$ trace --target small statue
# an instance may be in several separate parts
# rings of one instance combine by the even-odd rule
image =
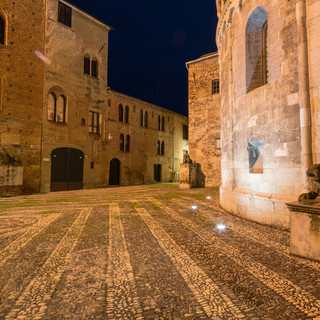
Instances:
[[[193,164],[191,163],[193,163],[188,153],[186,153],[185,155],[184,153],[183,159],[183,163]]]
[[[320,164],[316,164],[314,165],[310,165],[309,168],[306,173],[307,174],[310,188],[311,191],[307,193],[303,193],[298,197],[298,201],[301,202],[315,199],[319,194],[320,192]]]

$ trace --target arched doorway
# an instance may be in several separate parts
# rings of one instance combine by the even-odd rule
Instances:
[[[109,185],[120,185],[120,161],[116,158],[115,158],[110,161],[109,179]]]
[[[50,190],[54,191],[75,190],[83,188],[83,171],[84,153],[78,149],[70,148],[57,148],[52,151],[51,156],[51,185]]]

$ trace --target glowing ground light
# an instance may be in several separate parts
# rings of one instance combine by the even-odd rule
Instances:
[[[207,199],[211,199],[211,197],[209,196],[206,197]]]
[[[192,210],[197,210],[198,208],[198,206],[194,205],[190,208],[192,208]]]
[[[226,226],[222,224],[218,224],[217,227],[218,230],[225,230],[226,228]]]

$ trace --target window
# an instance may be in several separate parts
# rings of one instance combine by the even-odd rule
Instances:
[[[84,74],[90,75],[90,57],[86,55],[84,57]]]
[[[65,123],[66,105],[66,99],[64,95],[60,95],[57,97],[54,93],[50,92],[48,96],[48,120],[51,121],[59,123]]]
[[[183,125],[183,139],[188,140],[188,126],[187,125]]]
[[[125,123],[129,123],[129,108],[127,105],[125,108]]]
[[[126,136],[125,145],[125,151],[130,151],[130,135],[128,135]]]
[[[164,147],[164,141],[162,141],[161,144],[161,155],[164,155],[165,152]]]
[[[161,146],[160,141],[157,141],[157,154],[160,155],[161,153]]]
[[[93,59],[91,61],[91,76],[96,77],[97,79],[98,75],[98,64],[97,60]]]
[[[269,81],[268,58],[268,19],[267,12],[265,8],[260,6],[253,11],[248,20],[246,27],[246,91],[249,92],[261,86],[265,85]]]
[[[119,118],[119,122],[123,122],[123,107],[120,103],[118,111]]]
[[[143,126],[143,112],[144,111],[140,110],[140,126]]]
[[[120,136],[120,151],[124,151],[124,136],[122,133]]]
[[[262,174],[263,172],[263,141],[261,140],[255,140],[257,141],[252,141],[248,142],[249,163],[249,173],[258,174]]]
[[[162,121],[161,130],[164,131],[165,131],[165,118],[166,117],[162,116]]]
[[[144,127],[148,127],[148,112],[146,111],[144,115]]]
[[[111,107],[112,103],[111,99],[108,99],[108,107]]]
[[[159,114],[158,117],[158,130],[161,130],[161,119]]]
[[[5,44],[5,21],[0,15],[0,44]]]
[[[215,79],[213,80],[212,81],[212,94],[219,94],[220,90],[219,85],[219,79]]]
[[[3,88],[3,81],[1,77],[0,80],[0,110],[2,110],[2,102]]]
[[[90,116],[89,123],[89,132],[95,134],[99,135],[100,119],[100,114],[96,112],[90,111],[90,113],[89,118]]]
[[[263,80],[263,84],[264,84],[268,83],[269,79],[268,61],[267,56],[268,58],[268,22],[266,21],[263,26],[262,29],[262,66]]]
[[[71,7],[70,7],[65,4],[61,2],[59,2],[58,7],[58,21],[63,24],[69,27],[71,27],[72,14],[72,10]]]

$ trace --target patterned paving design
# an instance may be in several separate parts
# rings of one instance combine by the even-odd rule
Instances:
[[[197,319],[302,320],[307,319],[320,320],[320,263],[290,255],[288,232],[252,223],[226,213],[219,207],[218,190],[213,188],[186,190],[180,191],[177,184],[158,184],[158,185],[73,191],[0,199],[0,319],[12,320],[21,319],[139,319]],[[225,224],[226,230],[217,230],[218,223]],[[197,210],[190,209],[193,204],[198,206]]]

